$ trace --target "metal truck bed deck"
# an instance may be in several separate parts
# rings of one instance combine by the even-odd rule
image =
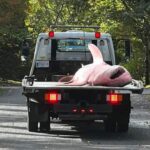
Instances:
[[[63,83],[53,82],[49,82],[45,81],[45,82],[34,81],[32,85],[31,85],[27,82],[22,84],[23,87],[27,89],[33,89],[31,90],[38,89],[70,89],[68,90],[73,89],[79,89],[84,90],[89,89],[94,90],[98,89],[96,90],[124,90],[131,91],[133,93],[142,93],[143,89],[143,85],[141,81],[134,80],[133,82],[125,86],[121,87],[117,87],[103,86],[93,86],[89,85],[79,86],[75,86],[63,85]]]

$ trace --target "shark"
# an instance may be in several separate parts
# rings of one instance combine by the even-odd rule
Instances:
[[[59,81],[61,82],[69,80],[68,82],[64,82],[64,85],[76,86],[80,86],[89,85],[93,86],[97,85],[102,86],[123,86],[132,82],[132,77],[128,70],[122,66],[118,65],[110,65],[105,62],[103,58],[102,54],[100,50],[96,45],[92,44],[88,44],[88,47],[92,55],[93,61],[92,63],[81,67],[82,68],[79,68],[73,76],[64,77]]]

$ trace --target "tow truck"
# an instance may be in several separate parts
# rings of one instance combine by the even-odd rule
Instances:
[[[141,94],[143,90],[143,85],[141,81],[134,80],[129,84],[122,87],[94,86],[67,86],[59,83],[59,80],[63,77],[74,75],[77,70],[83,65],[88,64],[92,62],[92,57],[87,45],[91,43],[95,44],[101,51],[105,62],[111,65],[115,65],[116,64],[114,47],[112,39],[110,34],[106,33],[100,33],[97,26],[90,26],[86,27],[78,26],[63,26],[63,28],[73,28],[77,29],[82,27],[82,30],[55,31],[56,28],[61,28],[61,26],[52,26],[54,28],[47,33],[40,33],[37,38],[33,60],[30,72],[28,76],[26,75],[22,81],[23,93],[27,99],[27,107],[28,113],[27,118],[28,130],[33,132],[40,131],[45,131],[43,132],[51,131],[50,125],[53,118],[58,118],[64,122],[82,122],[87,123],[90,121],[94,122],[101,119],[104,123],[105,130],[109,132],[127,132],[129,127],[130,113],[132,108],[131,103],[130,95],[133,93]],[[86,32],[83,28],[90,28],[94,29],[94,31]]]

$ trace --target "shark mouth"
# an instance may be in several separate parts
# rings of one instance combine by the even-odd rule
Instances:
[[[125,70],[122,68],[120,67],[118,68],[114,71],[110,77],[110,79],[114,79],[119,77],[120,76],[124,73],[125,73]]]

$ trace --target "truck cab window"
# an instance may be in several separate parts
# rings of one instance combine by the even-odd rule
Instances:
[[[103,56],[104,61],[111,63],[109,62],[113,61],[111,59],[111,55],[110,52],[111,51],[110,47],[111,49],[109,41],[106,39],[101,39],[99,42],[99,46]]]
[[[50,50],[49,52],[50,47],[50,43],[49,39],[40,38],[42,39],[39,40],[39,45],[38,49],[37,60],[50,60]]]
[[[59,39],[61,40],[57,40],[57,46],[58,44],[57,51],[62,52],[69,52],[67,51],[71,52],[71,51],[73,52],[78,51],[80,52],[89,51],[88,48],[88,44],[93,42],[91,40],[87,40],[86,38],[86,40],[82,39]]]

